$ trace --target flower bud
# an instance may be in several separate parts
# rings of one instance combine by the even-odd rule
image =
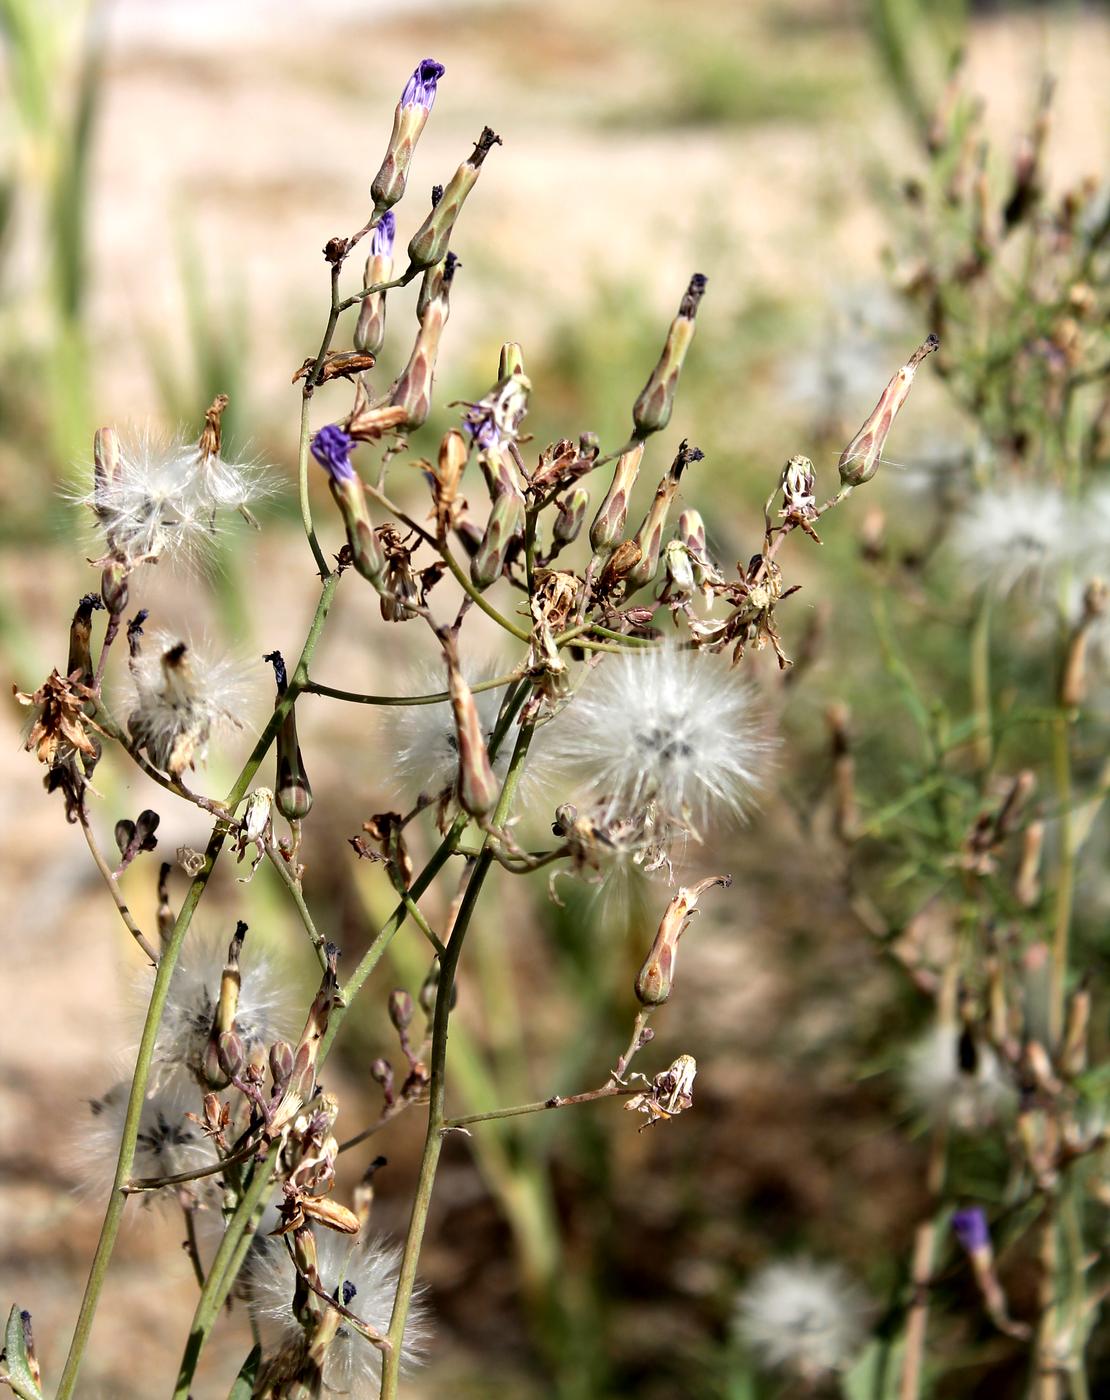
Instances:
[[[365,265],[363,283],[364,289],[393,280],[393,260],[392,253],[395,234],[395,219],[392,211],[386,211],[370,236],[370,252]],[[386,308],[386,292],[374,292],[362,300],[354,337],[354,346],[359,352],[376,356],[380,353],[385,340]]]
[[[459,667],[456,646],[453,638],[444,638],[443,643],[448,669],[448,687],[455,725],[459,767],[458,798],[463,810],[475,817],[482,817],[492,810],[498,799],[500,788],[490,763],[479,712],[472,693]]]
[[[408,363],[391,391],[389,403],[405,411],[404,429],[413,430],[425,423],[430,412],[435,370],[442,333],[449,316],[449,289],[458,263],[449,253],[441,266],[436,264],[424,278],[425,286],[431,284],[420,325]]]
[[[522,539],[526,509],[523,496],[515,491],[502,491],[494,501],[481,542],[470,563],[470,574],[475,586],[483,591],[500,577],[510,557],[510,552]]]
[[[246,1059],[243,1041],[235,1030],[220,1033],[217,1044],[217,1057],[219,1069],[225,1080],[230,1081],[240,1076],[245,1065]]]
[[[517,342],[505,342],[501,348],[499,360],[498,377],[499,381],[504,380],[513,375],[524,376],[524,366],[522,348]]]
[[[680,595],[692,594],[695,584],[692,561],[686,546],[680,539],[672,539],[663,550],[664,569],[670,590]]]
[[[590,499],[588,490],[580,485],[575,487],[558,502],[558,508],[552,529],[553,539],[560,546],[568,545],[576,539],[582,528]]]
[[[616,465],[612,484],[590,528],[590,543],[596,554],[608,554],[622,538],[626,524],[629,502],[638,474],[644,450],[644,442],[638,442],[620,456]]]
[[[931,333],[887,384],[875,408],[841,455],[838,466],[841,481],[844,486],[853,488],[870,480],[877,471],[881,454],[893,422],[909,393],[918,367],[925,357],[939,348],[939,338]]]
[[[274,1089],[279,1092],[283,1091],[292,1075],[294,1064],[294,1054],[292,1046],[287,1041],[277,1041],[269,1049],[268,1061]]]
[[[427,1017],[431,1018],[434,1014],[441,972],[440,962],[437,956],[433,961],[428,973],[421,987],[418,997],[419,1004]],[[453,982],[450,999],[450,1010],[454,1011],[457,1001],[457,983]]]
[[[456,220],[469,193],[477,181],[482,164],[494,144],[500,144],[501,139],[489,127],[485,127],[470,157],[460,165],[444,189],[442,197],[433,208],[409,243],[408,252],[411,265],[418,268],[431,266],[443,260],[447,253]]]
[[[303,820],[312,808],[313,796],[299,746],[294,705],[290,707],[282,721],[276,741],[276,769],[275,802],[280,814],[290,822]],[[287,688],[287,679],[284,661],[280,653],[276,651],[265,655],[263,659],[274,665],[277,689],[275,707],[281,702]]]
[[[383,1096],[386,1106],[391,1105],[395,1100],[393,1071],[391,1065],[386,1059],[379,1057],[372,1062],[369,1071],[371,1079],[382,1088]]]
[[[91,686],[96,677],[91,655],[92,614],[103,606],[101,598],[96,594],[88,594],[81,598],[71,622],[66,674],[71,679],[76,678],[82,685]]]
[[[423,59],[408,82],[395,112],[392,134],[383,163],[371,185],[371,198],[376,209],[389,209],[403,198],[409,165],[417,142],[433,106],[438,80],[445,74],[444,66],[432,59]]]
[[[670,506],[677,491],[682,474],[688,465],[702,459],[704,455],[698,448],[692,448],[683,440],[672,466],[660,483],[651,506],[634,540],[641,550],[640,559],[628,573],[627,580],[630,591],[650,583],[655,576],[658,567],[663,535]]]
[[[312,455],[328,474],[330,487],[343,519],[354,566],[361,575],[377,587],[380,583],[385,565],[384,553],[372,527],[362,484],[349,458],[354,441],[337,425],[327,425],[316,434],[311,445]]]
[[[394,990],[390,995],[388,1001],[388,1012],[392,1025],[400,1032],[405,1031],[411,1022],[414,1012],[414,1005],[411,996],[403,990]]]
[[[693,338],[698,306],[706,288],[707,278],[696,273],[692,278],[668,333],[667,339],[659,360],[633,407],[634,435],[641,438],[666,427],[671,417],[677,386],[683,363]]]
[[[649,953],[636,979],[635,990],[637,998],[646,1006],[657,1006],[667,1001],[672,991],[678,942],[685,931],[701,897],[707,890],[717,885],[727,888],[731,885],[731,876],[707,878],[688,888],[681,888],[668,905]]]

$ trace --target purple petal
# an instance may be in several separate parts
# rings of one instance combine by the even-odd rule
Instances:
[[[407,83],[401,98],[401,106],[419,105],[430,111],[435,99],[437,82],[445,73],[445,67],[433,59],[427,58],[422,60]]]
[[[332,424],[324,427],[317,432],[311,443],[311,452],[316,461],[325,469],[332,481],[338,482],[351,480],[355,475],[350,456],[354,443],[353,439],[339,426]]]

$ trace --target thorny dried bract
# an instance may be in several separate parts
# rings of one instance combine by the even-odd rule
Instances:
[[[446,1114],[447,1037],[463,946],[489,870],[599,872],[620,857],[671,879],[718,817],[743,811],[764,774],[770,727],[736,665],[768,647],[783,670],[790,664],[781,628],[793,593],[781,547],[793,532],[815,546],[818,521],[871,478],[920,362],[938,347],[931,335],[895,375],[840,461],[838,485],[826,499],[810,459],[794,454],[780,473],[754,554],[736,565],[714,557],[701,513],[678,503],[690,480],[710,500],[713,465],[687,440],[656,458],[653,444],[669,423],[708,281],[692,275],[632,414],[628,439],[608,452],[580,425],[552,444],[536,446],[525,431],[532,389],[519,344],[506,342],[490,386],[460,406],[459,420],[415,475],[407,437],[428,419],[452,299],[466,290],[453,249],[463,209],[501,138],[485,127],[396,260],[401,203],[444,67],[426,58],[404,87],[364,228],[326,243],[331,297],[324,340],[293,376],[302,396],[300,507],[321,588],[315,618],[293,668],[274,650],[275,708],[232,790],[223,799],[191,789],[209,748],[244,723],[239,667],[174,634],[144,629],[145,608],[125,622],[134,699],[124,725],[112,714],[101,686],[142,569],[209,536],[229,509],[247,518],[258,477],[221,455],[222,394],[209,407],[198,442],[126,445],[110,427],[97,433],[88,503],[104,536],[100,598],[109,620],[94,664],[95,596],[82,600],[72,623],[68,667],[19,699],[33,711],[27,740],[81,826],[122,918],[158,964],[132,1086],[103,1101],[123,1109],[113,1195],[59,1394],[71,1397],[126,1198],[166,1193],[183,1209],[200,1292],[176,1391],[187,1395],[200,1351],[240,1271],[266,1347],[252,1393],[272,1399],[332,1393],[395,1395],[401,1368],[425,1332],[413,1291],[443,1133],[484,1119],[620,1096],[652,1126],[693,1108],[696,1062],[686,1053],[648,1077],[629,1067],[654,1038],[648,1022],[676,992],[676,945],[701,899],[728,876],[689,880],[671,899],[634,989],[640,1003],[629,1044],[600,1088],[455,1121]],[[338,587],[382,625],[428,630],[441,661],[427,695],[352,698],[410,706],[390,746],[374,741],[373,772],[396,771],[409,810],[369,814],[352,848],[384,866],[400,902],[342,988],[336,947],[317,928],[301,881],[302,826],[319,808],[295,726],[302,696],[330,694],[310,673],[314,652]],[[383,1095],[378,1119],[346,1142],[353,1147],[416,1105],[427,1114],[427,1134],[407,1236],[400,1254],[366,1236],[375,1163],[349,1205],[335,1194],[341,1106],[319,1077],[334,1038],[394,932],[411,918],[433,950],[418,999],[396,990],[387,1005],[398,1054],[367,1067]],[[157,873],[159,957],[140,930],[117,884],[125,865],[140,880],[158,814],[110,814],[123,834],[124,866],[114,872],[99,853],[89,807],[89,779],[107,740],[166,792],[215,816],[208,847],[179,853],[192,885],[175,912],[169,866]],[[277,974],[255,958],[245,923],[205,952],[189,925],[225,846],[255,869],[272,866],[321,963],[320,985],[297,1039],[283,1027]],[[373,379],[395,290],[419,278],[415,335],[405,367],[393,383]],[[344,543],[332,568],[313,525],[308,457],[324,471]],[[517,651],[503,675],[483,673],[469,643],[477,610],[500,627]],[[519,823],[539,806],[524,781],[537,765],[547,769],[555,841],[531,848]],[[433,807],[444,839],[423,872],[414,872],[406,828]],[[399,465],[428,488],[427,511],[407,514],[387,494]],[[311,430],[318,388],[353,386],[350,412]],[[451,912],[447,928],[433,929],[418,900],[442,871]],[[342,298],[344,264],[364,236],[370,249],[357,293]],[[206,1265],[197,1242],[197,1214],[221,1218],[214,1260]],[[657,484],[638,522],[632,496],[639,476]],[[272,748],[273,780],[255,782]],[[389,331],[405,324],[393,306]]]

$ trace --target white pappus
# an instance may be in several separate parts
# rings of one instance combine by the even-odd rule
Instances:
[[[769,1368],[790,1370],[810,1382],[847,1366],[860,1351],[867,1335],[871,1305],[865,1292],[840,1265],[801,1258],[768,1264],[753,1275],[737,1300],[735,1325],[740,1338],[760,1363]]]

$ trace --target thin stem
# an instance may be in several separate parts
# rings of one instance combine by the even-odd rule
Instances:
[[[936,1238],[936,1213],[944,1185],[948,1136],[947,1118],[941,1117],[933,1127],[926,1173],[926,1181],[931,1204],[929,1217],[919,1224],[915,1233],[911,1275],[912,1296],[907,1315],[904,1357],[899,1392],[899,1400],[917,1400],[920,1394],[926,1348],[929,1307],[929,1292],[934,1265]]]
[[[198,1240],[195,1222],[195,1206],[184,1206],[183,1210],[186,1232],[186,1251],[190,1260],[198,1286],[203,1288],[205,1280],[204,1272],[200,1257]]]
[[[99,848],[92,831],[82,799],[77,805],[78,820],[95,864],[116,906],[124,925],[154,966],[158,964],[159,956],[137,925],[119,888],[115,877]]]
[[[329,573],[328,566],[315,532],[312,518],[309,487],[310,399],[310,395],[306,392],[302,398],[298,452],[298,491],[300,511],[303,527],[321,578],[327,579]]]
[[[993,755],[993,736],[990,669],[990,632],[992,599],[990,589],[986,588],[983,593],[971,635],[970,671],[972,708],[976,723],[973,750],[977,766],[985,776],[990,767]]]
[[[229,1167],[246,1161],[256,1154],[262,1145],[258,1140],[253,1140],[237,1151],[215,1163],[196,1169],[159,1178],[139,1178],[128,1181],[121,1189],[128,1195],[157,1190],[168,1186],[182,1184],[213,1175],[220,1174]]]
[[[1073,810],[1069,722],[1068,714],[1062,710],[1056,717],[1053,727],[1053,762],[1060,826],[1060,851],[1055,906],[1048,1030],[1050,1049],[1058,1044],[1062,1031],[1068,967],[1070,931],[1074,898],[1076,855]]]
[[[264,842],[264,849],[269,860],[288,890],[304,926],[310,938],[322,969],[327,966],[326,941],[318,931],[305,901],[301,885],[294,877],[284,857],[270,840]]]
[[[408,706],[449,702],[449,692],[444,691],[412,696],[384,696],[343,690],[310,680],[302,687],[305,693],[316,694],[352,703],[382,706]],[[513,672],[487,681],[477,682],[470,686],[471,692],[476,693],[504,687],[520,679],[520,672]]]
[[[517,1105],[445,1120],[443,1125],[444,1129],[462,1129],[476,1123],[513,1117],[588,1103],[615,1096],[629,1096],[641,1091],[635,1087],[627,1085],[623,1086],[610,1081],[600,1088],[568,1096],[554,1095],[546,1100]]]
[[[497,624],[520,640],[528,642],[532,639],[529,631],[518,626],[505,617],[486,600],[482,592],[478,590],[468,575],[462,568],[444,541],[439,546],[444,561],[457,581],[471,600]]]
[[[69,1350],[55,1400],[71,1400],[128,1197],[123,1189],[131,1177],[138,1134],[155,1047],[172,976],[193,917],[230,829],[227,818],[216,819],[201,869],[192,882],[159,961],[138,1052],[122,1133],[116,1173]],[[338,583],[338,574],[326,579],[294,674],[228,796],[226,805],[232,812],[245,794],[304,681]]]

